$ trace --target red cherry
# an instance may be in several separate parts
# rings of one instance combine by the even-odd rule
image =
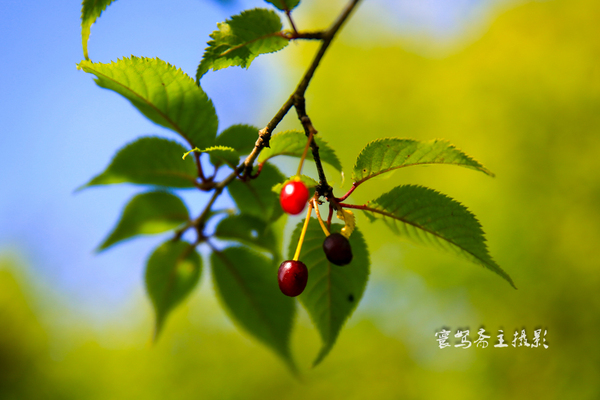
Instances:
[[[280,203],[284,211],[289,214],[296,215],[303,211],[307,203],[309,196],[309,191],[302,181],[293,181],[286,184],[281,191],[280,196]]]
[[[281,263],[278,272],[278,277],[279,287],[283,294],[292,297],[294,297],[302,293],[306,286],[308,278],[308,271],[306,265],[300,261],[288,260]]]
[[[353,257],[350,244],[346,237],[339,233],[333,233],[326,238],[323,243],[323,248],[326,256],[329,261],[336,265],[342,266],[350,263]]]

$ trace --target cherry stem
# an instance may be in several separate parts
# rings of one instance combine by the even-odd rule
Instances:
[[[312,201],[309,205],[307,215],[305,221],[299,240],[295,254],[293,258],[294,261],[298,261],[305,236],[308,226],[313,206]]]
[[[311,130],[305,147],[302,155],[300,161],[297,173],[297,176],[300,177],[301,175],[302,168],[310,146],[313,139],[313,131]]]
[[[333,213],[333,207],[330,202],[329,207],[329,212],[327,221],[327,225],[328,229],[331,229],[331,225]]]
[[[316,212],[317,218],[320,224],[322,229],[326,236],[326,237],[330,235],[330,233],[326,226],[325,225],[321,217],[319,207],[318,209],[318,204],[316,199],[313,199],[312,202],[314,205],[315,210]]]

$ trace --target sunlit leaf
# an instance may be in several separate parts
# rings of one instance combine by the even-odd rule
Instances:
[[[201,62],[198,67],[196,78],[198,82],[209,69],[217,70],[232,66],[239,66],[247,69],[250,64],[258,55],[278,51],[285,47],[288,43],[288,39],[281,34],[282,24],[279,16],[272,10],[255,8],[241,13],[224,22],[216,24],[219,28],[210,35],[213,40],[209,41]]]
[[[359,229],[355,229],[349,240],[352,248],[353,258],[350,264],[342,267],[333,264],[328,261],[323,250],[323,243],[325,236],[317,220],[311,218],[299,258],[307,266],[309,273],[307,285],[303,293],[298,298],[307,311],[320,334],[322,341],[322,347],[314,362],[314,366],[322,361],[332,348],[345,322],[349,318],[361,299],[365,289],[370,269],[369,255],[365,241]],[[296,249],[303,223],[299,223],[293,232],[288,253],[290,260]],[[340,232],[342,225],[332,223],[331,232]]]
[[[272,220],[274,214],[280,208],[278,195],[271,190],[273,186],[284,181],[285,176],[274,166],[265,162],[259,176],[255,179],[250,179],[246,181],[242,181],[238,179],[232,182],[227,188],[231,196],[235,202],[241,213],[254,216],[265,221]]]
[[[353,172],[353,181],[360,183],[377,175],[406,166],[428,164],[446,164],[457,165],[478,170],[492,176],[494,175],[479,163],[449,143],[442,140],[422,141],[394,138],[383,138],[369,143],[361,152],[356,161]]]
[[[301,157],[305,148],[308,139],[302,131],[292,130],[272,135],[270,139],[270,148],[264,148],[259,155],[258,162],[262,163],[275,156],[284,155],[297,157]],[[322,161],[330,165],[340,172],[342,171],[342,166],[332,147],[324,140],[317,135],[314,139],[319,148],[319,154]],[[307,159],[312,160],[313,158],[310,148],[307,154]]]
[[[217,136],[215,143],[217,145],[225,146],[233,148],[241,155],[247,155],[254,149],[258,136],[258,128],[248,125],[239,124],[237,125],[233,125],[226,129]]]
[[[175,228],[189,220],[189,214],[186,206],[180,198],[170,193],[169,192],[149,192],[136,195],[125,207],[117,225],[110,234],[99,247],[97,251],[101,251],[119,242],[140,235],[161,233]]]
[[[231,126],[218,135],[215,142],[217,146],[223,146],[235,149],[235,153],[239,162],[239,157],[251,153],[255,146],[258,136],[258,128],[248,125],[239,124]],[[210,158],[212,164],[216,166],[221,165],[223,160],[219,159],[217,155],[211,154]]]
[[[214,251],[211,256],[211,265],[215,286],[223,305],[234,321],[251,334],[270,347],[285,360],[292,370],[296,369],[290,351],[290,338],[295,310],[294,300],[280,293],[277,281],[277,268],[275,264],[264,256],[244,247],[233,247],[220,251]]]
[[[300,0],[264,0],[267,2],[272,4],[280,10],[284,11],[288,11],[293,9],[294,8],[299,4]]]
[[[200,278],[202,266],[201,258],[190,243],[182,241],[167,241],[153,251],[147,262],[145,277],[147,291],[154,307],[156,318],[155,333],[153,337],[157,338],[169,313],[182,301],[186,298],[197,284]]]
[[[167,139],[156,137],[142,137],[120,149],[113,158],[110,164],[103,172],[92,179],[83,188],[91,186],[121,183],[129,183],[162,186],[180,188],[190,188],[195,186],[197,170],[192,157],[182,160],[182,155],[186,150],[183,146],[176,142]]]
[[[202,152],[210,154],[211,160],[214,165],[221,165],[223,162],[234,168],[238,165],[240,157],[238,152],[234,149],[230,147],[224,146],[214,146],[201,150]]]
[[[93,74],[97,77],[96,82],[101,87],[115,91],[126,98],[143,114],[152,121],[176,132],[188,141],[191,147],[206,148],[214,145],[218,121],[212,102],[200,87],[194,83],[193,79],[177,68],[159,59],[141,58],[132,56],[109,64],[95,63],[85,60],[78,65],[83,71]]]
[[[366,206],[372,211],[366,211],[371,217],[380,218],[396,233],[412,240],[437,247],[454,253],[470,261],[483,266],[499,275],[515,287],[513,282],[509,275],[499,267],[489,254],[481,225],[472,213],[460,203],[434,190],[420,186],[406,185],[397,187],[373,201],[369,202]]]
[[[89,59],[88,52],[88,42],[90,34],[91,26],[101,14],[114,0],[83,0],[82,5],[81,17],[82,37],[82,45],[85,59]]]

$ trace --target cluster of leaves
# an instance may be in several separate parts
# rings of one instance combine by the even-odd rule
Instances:
[[[129,201],[114,229],[99,247],[99,252],[140,235],[172,232],[172,236],[152,252],[146,264],[146,288],[156,313],[155,336],[159,334],[170,311],[196,287],[202,275],[203,260],[196,250],[199,245],[210,246],[210,269],[221,304],[238,325],[269,346],[295,371],[289,343],[297,302],[278,291],[276,274],[283,247],[281,240],[287,219],[278,205],[278,192],[287,177],[269,160],[278,156],[301,157],[307,144],[307,131],[289,131],[271,134],[247,125],[233,125],[218,133],[218,119],[212,102],[200,86],[200,79],[208,71],[234,66],[248,67],[257,55],[280,50],[294,39],[328,37],[324,34],[302,34],[293,25],[290,13],[300,0],[266,0],[287,15],[294,31],[283,31],[280,17],[274,10],[256,9],[245,11],[218,25],[199,65],[195,80],[177,68],[159,59],[131,57],[106,64],[93,62],[88,58],[87,43],[91,25],[113,0],[83,1],[82,36],[85,59],[77,65],[81,69],[96,76],[96,83],[123,96],[151,121],[173,131],[185,143],[154,136],[141,137],[117,151],[107,168],[82,187],[124,183],[142,185],[146,190]],[[358,156],[353,172],[353,187],[347,195],[337,198],[320,175],[318,181],[303,175],[302,180],[330,203],[330,209],[350,208],[363,210],[370,219],[382,219],[398,234],[452,251],[497,273],[512,284],[510,278],[489,256],[481,228],[474,216],[461,204],[433,190],[417,186],[401,186],[362,206],[342,203],[361,183],[380,174],[407,166],[423,164],[455,164],[491,174],[482,165],[444,141],[419,142],[412,140],[389,138],[369,143]],[[311,273],[308,285],[299,300],[311,317],[322,338],[323,346],[314,363],[319,363],[331,350],[342,327],[360,301],[367,283],[370,265],[367,247],[359,228],[355,229],[350,239],[354,255],[353,263],[343,268],[332,266],[321,250],[323,235],[316,220],[310,220],[301,257]],[[184,189],[198,189],[212,194],[202,213],[194,217],[176,191]],[[314,136],[315,151],[307,158],[326,163],[341,172],[342,166],[332,146],[319,136]],[[237,206],[225,216],[213,208],[218,197],[226,190]],[[294,252],[302,223],[298,223],[289,246],[289,259]],[[181,239],[188,230],[195,231],[195,241]],[[211,233],[206,228],[212,218],[220,219]],[[212,164],[212,176],[205,176],[206,163]],[[339,231],[343,226],[333,224],[332,231]],[[227,176],[218,182],[216,176]]]

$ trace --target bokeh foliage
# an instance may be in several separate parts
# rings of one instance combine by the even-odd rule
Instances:
[[[426,140],[443,137],[482,162],[498,175],[495,179],[464,169],[437,166],[396,171],[389,181],[371,181],[351,198],[358,204],[401,184],[422,184],[437,189],[470,206],[485,227],[491,252],[520,288],[517,292],[486,270],[445,254],[398,242],[381,223],[370,224],[360,213],[358,223],[372,253],[371,277],[362,303],[330,355],[317,370],[306,370],[303,383],[295,380],[273,353],[225,323],[214,324],[215,312],[201,293],[175,313],[161,341],[153,348],[144,347],[151,311],[146,304],[147,322],[136,327],[119,322],[100,332],[75,324],[53,325],[51,316],[57,312],[51,296],[33,292],[22,274],[16,281],[9,271],[17,269],[12,262],[1,262],[0,276],[0,398],[49,398],[86,399],[169,398],[394,398],[503,399],[507,398],[590,399],[599,397],[600,351],[596,338],[600,323],[598,260],[600,256],[600,112],[600,4],[590,0],[530,2],[500,15],[481,39],[448,57],[434,60],[404,51],[401,39],[384,47],[366,46],[339,37],[307,93],[309,111],[323,138],[335,146],[343,166],[351,166],[358,151],[369,141],[386,135]],[[494,336],[500,328],[510,336],[515,329],[548,328],[549,349],[437,349],[434,332],[443,326],[476,330],[482,325]],[[304,367],[319,350],[320,342],[306,315],[299,315],[291,349]],[[294,62],[304,66],[313,51],[297,48]]]

